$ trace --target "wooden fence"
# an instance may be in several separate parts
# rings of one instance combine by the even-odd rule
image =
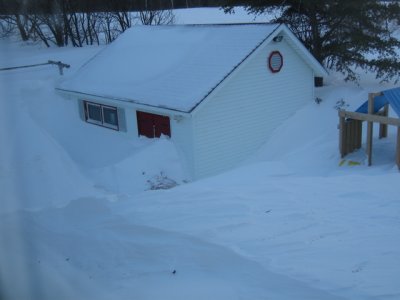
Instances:
[[[349,112],[344,110],[339,111],[339,148],[342,159],[346,155],[356,150],[361,148],[362,140],[362,122],[367,120],[367,135],[366,152],[368,156],[368,165],[372,165],[372,149],[373,123],[375,122],[379,123],[379,138],[387,137],[388,125],[392,125],[397,127],[396,163],[400,170],[400,119],[388,117],[388,112],[389,108],[386,104],[379,112],[374,114],[373,109],[375,96],[380,96],[382,93],[370,93],[368,103],[368,113]]]
[[[361,148],[362,140],[362,120],[346,119],[342,116],[340,119],[340,145],[339,145],[341,157],[343,158],[346,155],[356,150]]]

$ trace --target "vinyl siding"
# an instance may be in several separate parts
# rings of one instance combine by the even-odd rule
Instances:
[[[215,174],[233,167],[257,150],[271,135],[274,129],[297,110],[307,103],[313,100],[314,89],[313,84],[313,71],[284,40],[278,44],[273,42],[260,48],[218,88],[211,94],[197,110],[193,118],[194,144],[194,178],[200,178]],[[271,52],[279,50],[283,56],[283,69],[278,73],[271,73],[268,67],[268,57]]]
[[[194,173],[193,141],[192,120],[189,116],[185,116],[184,118],[178,121],[171,118],[171,138],[175,145],[180,155],[180,157],[184,157],[183,166],[187,174],[192,178]]]

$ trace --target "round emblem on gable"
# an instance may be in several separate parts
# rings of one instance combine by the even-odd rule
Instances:
[[[270,53],[268,60],[269,69],[270,69],[272,73],[276,73],[280,71],[283,65],[283,57],[279,51],[274,51]]]

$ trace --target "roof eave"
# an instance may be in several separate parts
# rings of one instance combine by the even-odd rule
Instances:
[[[309,51],[294,34],[285,24],[281,24],[280,26],[287,36],[288,35],[291,39],[291,40],[299,51],[299,52],[308,63],[313,70],[314,71],[314,75],[318,77],[326,77],[330,74],[328,72],[321,64]]]
[[[161,111],[167,111],[173,113],[178,113],[183,114],[190,115],[190,111],[188,109],[187,111],[169,107],[152,105],[147,104],[131,99],[112,96],[104,95],[99,95],[90,93],[82,92],[66,89],[60,87],[56,87],[55,90],[60,93],[74,96],[78,98],[83,98],[103,100],[110,100],[119,102],[127,104],[135,105],[144,108],[148,108],[155,109]]]

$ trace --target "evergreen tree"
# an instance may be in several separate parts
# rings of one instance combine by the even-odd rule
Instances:
[[[358,76],[356,72],[359,68],[377,73],[375,77],[385,80],[400,80],[400,41],[393,36],[393,30],[399,29],[400,3],[396,1],[361,0],[245,0],[240,2],[245,5],[248,12],[261,15],[265,13],[279,13],[273,22],[286,23],[295,34],[311,52],[319,62],[329,68],[345,74],[347,80],[357,80]],[[234,12],[234,6],[237,2],[233,0],[228,0],[227,4],[224,8],[226,12]]]

